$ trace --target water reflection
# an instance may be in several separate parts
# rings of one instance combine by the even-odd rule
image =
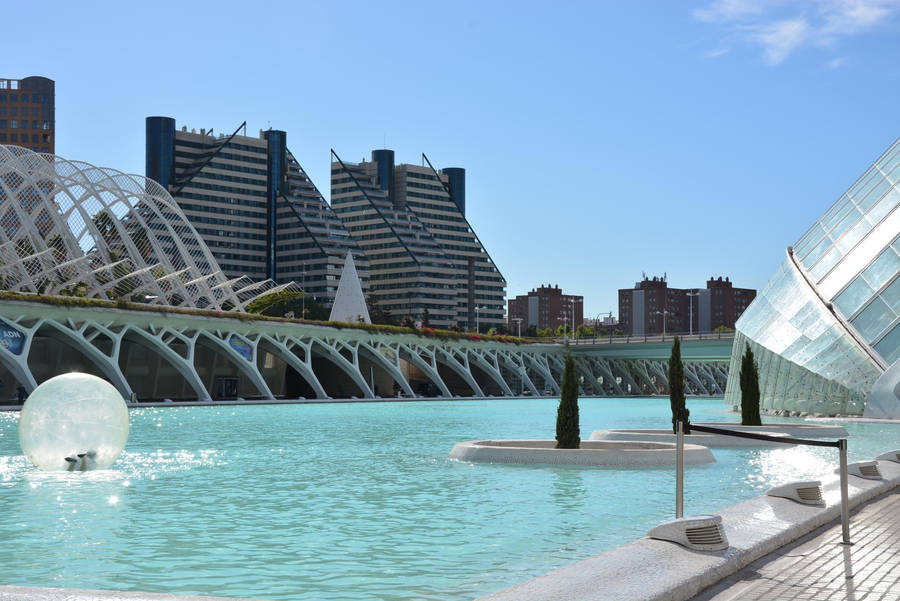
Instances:
[[[587,491],[583,475],[581,469],[555,469],[552,482],[551,496],[556,506],[565,510],[575,510],[581,508],[585,505],[587,498]]]
[[[796,446],[791,448],[774,449],[763,452],[758,452],[748,461],[750,468],[745,477],[745,481],[755,486],[761,486],[770,487],[794,481],[812,479],[829,472],[836,466],[838,459],[836,449],[817,447]]]

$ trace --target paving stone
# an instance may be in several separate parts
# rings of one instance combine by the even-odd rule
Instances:
[[[830,601],[900,601],[900,492],[893,492],[865,506],[854,515],[851,524],[852,546],[840,545],[841,529],[840,524],[810,535],[792,545],[759,560],[695,597],[692,601],[752,601],[826,599]]]

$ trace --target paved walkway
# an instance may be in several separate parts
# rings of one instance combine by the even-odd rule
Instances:
[[[853,546],[840,546],[841,526],[839,522],[814,532],[794,543],[756,561],[695,597],[692,601],[798,600],[809,601],[829,600],[864,601],[900,601],[900,492],[892,492],[867,504],[851,516],[851,538]]]

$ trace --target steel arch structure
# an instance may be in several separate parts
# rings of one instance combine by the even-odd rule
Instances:
[[[203,240],[165,189],[151,179],[48,154],[39,154],[21,147],[0,145],[0,288],[17,292],[82,296],[106,299],[124,298],[161,305],[222,310],[244,310],[251,300],[294,284],[275,285],[272,281],[227,280]]]

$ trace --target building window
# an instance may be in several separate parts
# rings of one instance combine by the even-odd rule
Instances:
[[[50,128],[50,126],[49,121],[43,121],[42,124],[42,129],[47,130],[51,129]]]
[[[7,134],[5,133],[0,133],[0,142],[6,142],[7,140]]]
[[[4,119],[0,119],[0,128],[5,129],[7,126],[7,121]]]
[[[12,119],[14,120],[10,120],[10,128],[13,129],[17,129],[18,127],[18,120]]]

